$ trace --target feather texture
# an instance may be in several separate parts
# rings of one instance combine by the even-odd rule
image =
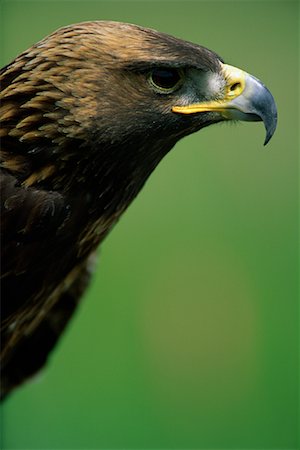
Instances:
[[[140,190],[155,167],[181,137],[222,119],[211,114],[185,117],[171,113],[172,104],[186,104],[186,98],[197,98],[197,91],[175,91],[169,95],[161,95],[149,85],[149,71],[156,67],[179,68],[184,72],[192,69],[200,72],[220,73],[220,58],[213,52],[204,48],[155,31],[132,25],[109,22],[86,22],[61,29],[34,45],[1,70],[1,211],[2,253],[2,395],[4,396],[42,367],[76,307],[88,281],[90,262],[96,249]]]

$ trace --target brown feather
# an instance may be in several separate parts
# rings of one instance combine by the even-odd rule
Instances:
[[[0,72],[1,90],[1,145],[2,267],[2,366],[3,396],[43,366],[49,353],[72,314],[87,283],[91,255],[139,191],[154,168],[179,138],[212,123],[211,119],[182,118],[170,112],[175,96],[160,96],[150,88],[146,72],[155,66],[180,67],[215,72],[220,71],[220,60],[214,53],[202,47],[138,26],[111,22],[88,22],[60,29],[21,54]]]

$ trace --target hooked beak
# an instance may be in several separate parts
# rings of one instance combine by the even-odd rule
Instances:
[[[224,119],[230,120],[259,121],[263,121],[266,129],[266,136],[264,146],[268,143],[275,131],[277,123],[277,108],[273,96],[263,83],[253,76],[239,69],[229,65],[221,63],[222,69],[222,74],[226,80],[225,93],[223,98],[206,102],[197,103],[184,106],[176,106],[172,107],[172,112],[183,114],[190,114],[215,111],[220,113]]]

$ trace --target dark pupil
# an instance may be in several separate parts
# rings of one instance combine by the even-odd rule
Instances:
[[[180,78],[180,76],[177,70],[173,69],[154,69],[152,73],[152,79],[153,83],[161,88],[168,89],[172,88],[176,85]]]

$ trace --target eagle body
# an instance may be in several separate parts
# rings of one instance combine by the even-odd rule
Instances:
[[[270,135],[275,131],[276,111],[274,102],[266,88],[261,83],[259,89],[264,101],[253,101],[253,108],[232,106],[244,96],[248,103],[247,79],[227,68],[215,53],[203,47],[139,26],[114,22],[97,21],[78,24],[62,28],[34,45],[1,70],[1,103],[0,107],[1,135],[1,223],[2,241],[1,290],[2,294],[1,315],[2,348],[1,353],[1,389],[4,396],[41,368],[73,313],[89,281],[96,249],[138,193],[153,170],[179,139],[206,126],[228,119],[263,120]],[[230,97],[230,92],[239,89],[235,84],[241,84],[246,79],[243,91]],[[225,101],[231,106],[218,109]]]

